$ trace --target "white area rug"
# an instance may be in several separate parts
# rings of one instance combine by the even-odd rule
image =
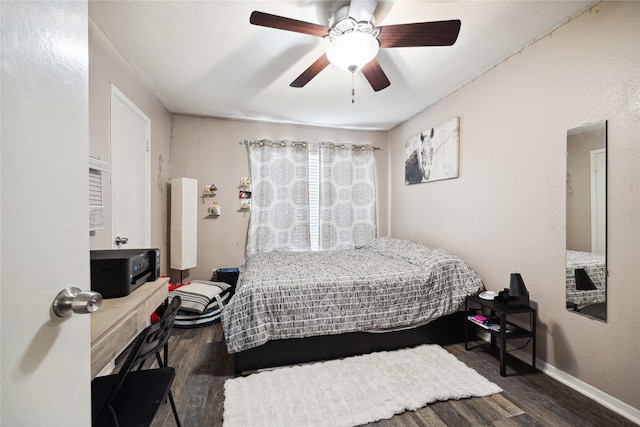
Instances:
[[[392,417],[407,410],[416,410],[431,402],[472,397],[486,396],[503,391],[498,387],[467,366],[450,353],[436,345],[422,345],[414,348],[383,352],[312,364],[282,368],[227,380],[224,385],[225,397],[223,418],[225,427],[292,426],[354,426]]]

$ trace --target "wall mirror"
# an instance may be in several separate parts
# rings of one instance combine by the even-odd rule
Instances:
[[[567,147],[566,260],[566,306],[567,310],[601,320],[606,322],[606,282],[607,274],[606,265],[607,201],[607,164],[606,160],[607,142],[607,121],[600,121],[568,130],[567,135]]]

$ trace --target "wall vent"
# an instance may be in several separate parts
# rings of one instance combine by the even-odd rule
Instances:
[[[105,228],[104,198],[104,180],[103,173],[108,171],[109,167],[108,163],[103,161],[98,158],[90,156],[89,159],[89,219],[90,231],[100,230]]]

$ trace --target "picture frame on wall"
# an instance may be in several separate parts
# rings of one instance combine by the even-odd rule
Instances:
[[[405,184],[408,185],[457,178],[459,173],[459,117],[455,117],[411,137],[405,141]]]

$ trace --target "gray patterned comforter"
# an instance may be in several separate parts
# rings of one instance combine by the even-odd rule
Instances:
[[[336,334],[348,332],[393,329],[426,323],[441,316],[453,313],[461,307],[467,295],[477,294],[484,287],[477,273],[462,259],[442,249],[433,249],[410,241],[388,238],[380,238],[364,248],[327,252],[272,252],[252,255],[241,268],[236,294],[222,312],[222,323],[229,353],[234,353],[261,345],[270,340]]]

